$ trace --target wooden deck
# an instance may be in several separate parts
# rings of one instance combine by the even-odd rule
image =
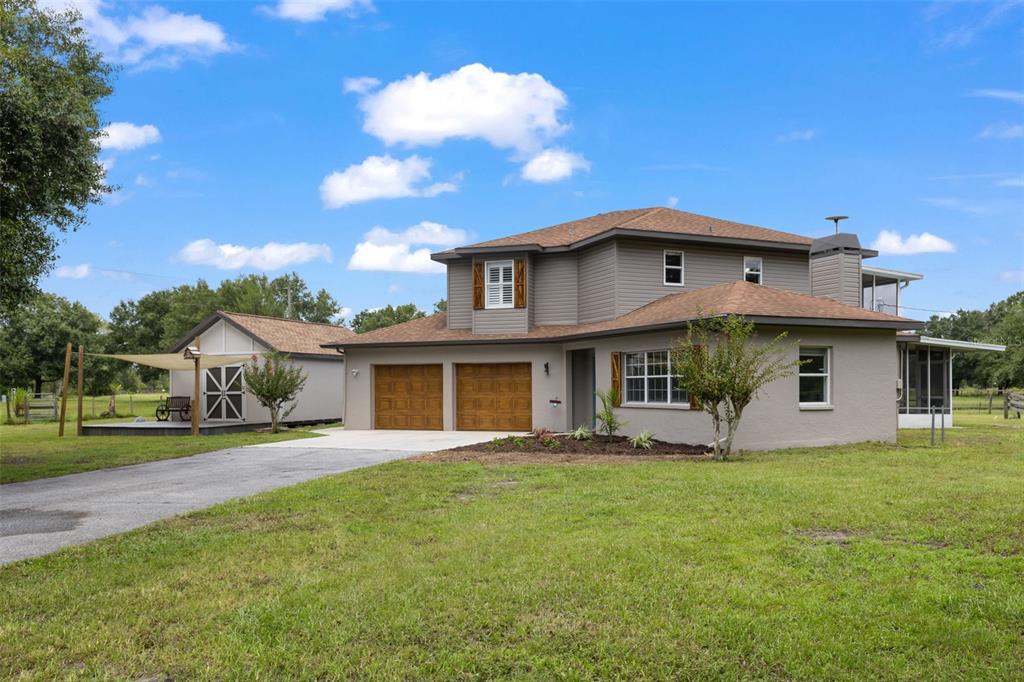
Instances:
[[[120,422],[97,424],[83,424],[83,436],[188,436],[191,432],[191,424],[187,421],[170,421],[162,422],[149,420],[145,422]],[[243,432],[271,427],[269,422],[232,422],[209,421],[200,423],[199,431],[201,435],[208,435]]]

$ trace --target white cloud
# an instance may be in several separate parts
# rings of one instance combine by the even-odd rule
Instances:
[[[673,208],[677,206],[679,202],[679,198],[675,196],[669,196],[666,200],[665,204],[669,207]]]
[[[106,135],[100,139],[100,147],[104,149],[112,149],[122,151],[131,150],[161,141],[161,135],[157,127],[149,124],[139,125],[127,122],[116,122],[107,125],[101,130]]]
[[[275,6],[264,8],[267,13],[278,18],[304,22],[314,22],[324,20],[329,12],[342,12],[351,17],[362,13],[375,11],[371,0],[279,0]]]
[[[923,202],[939,208],[975,215],[982,215],[998,210],[999,206],[995,204],[961,199],[954,197],[930,197],[921,199]]]
[[[927,253],[944,253],[953,252],[957,249],[954,244],[942,238],[926,232],[919,234],[911,234],[905,240],[898,231],[882,230],[872,244],[871,248],[878,251],[883,255],[913,255]]]
[[[351,165],[343,171],[336,171],[325,177],[320,186],[320,192],[324,207],[335,208],[376,199],[410,197],[433,197],[441,193],[457,191],[458,176],[450,182],[427,184],[431,178],[430,170],[433,160],[413,155],[402,161],[386,155],[369,157],[359,164]]]
[[[1012,124],[1005,122],[996,122],[986,127],[978,136],[986,139],[1015,139],[1024,138],[1024,125],[1018,124]]]
[[[116,162],[116,157],[108,157],[98,160],[103,169],[105,173],[109,173],[114,166]]]
[[[271,242],[259,247],[249,247],[226,243],[218,244],[210,239],[200,239],[188,243],[177,255],[178,260],[195,265],[209,265],[226,270],[239,269],[248,267],[263,270],[274,270],[293,265],[320,259],[330,262],[332,258],[331,248],[325,244],[312,244],[304,242],[290,243]]]
[[[348,93],[353,93],[364,94],[380,85],[381,81],[379,79],[371,77],[353,77],[344,79],[343,84],[343,92]]]
[[[1015,271],[1005,271],[1000,274],[1000,281],[1007,283],[1024,283],[1024,270],[1017,270]]]
[[[1009,90],[1003,89],[976,89],[968,92],[966,96],[996,99],[1007,101],[1019,104],[1024,104],[1024,91]]]
[[[1019,176],[1015,177],[1011,177],[1005,178],[997,182],[997,186],[1001,187],[1024,188],[1024,176]]]
[[[83,279],[89,276],[91,272],[91,265],[86,263],[73,266],[60,266],[55,271],[55,276],[59,278],[79,279]]]
[[[467,232],[437,223],[423,221],[400,232],[394,232],[379,226],[372,228],[356,246],[348,264],[348,270],[403,272],[425,274],[436,274],[445,272],[444,266],[430,259],[431,249],[423,245],[451,247],[466,243]]]
[[[152,184],[149,178],[142,174],[138,174],[133,182],[137,186],[148,186]]]
[[[147,6],[139,15],[114,17],[104,11],[108,4],[99,0],[48,0],[40,4],[47,8],[59,10],[73,8],[81,12],[85,27],[94,43],[110,61],[142,68],[150,68],[155,66],[174,67],[185,59],[200,59],[235,49],[219,24],[205,20],[201,16],[169,11],[160,5]]]
[[[343,319],[349,317],[352,312],[352,308],[346,306],[342,306],[339,312],[338,316]]]
[[[512,74],[494,71],[483,64],[474,63],[433,79],[423,72],[388,84],[379,91],[362,95],[359,106],[365,114],[364,131],[379,138],[388,144],[437,145],[448,139],[484,139],[496,148],[514,149],[523,154],[533,154],[540,150],[547,141],[566,132],[568,126],[559,120],[559,112],[569,104],[566,95],[541,75],[528,73]]]
[[[541,152],[528,161],[521,169],[521,177],[525,180],[540,183],[547,183],[554,182],[568,178],[577,170],[589,170],[591,163],[581,156],[563,149],[549,149]]]
[[[810,129],[802,129],[798,130],[794,130],[787,133],[778,135],[775,140],[778,142],[790,142],[809,141],[814,139],[817,135],[817,131]]]
[[[390,284],[387,289],[388,294],[395,294],[401,291],[401,287],[397,284]]]

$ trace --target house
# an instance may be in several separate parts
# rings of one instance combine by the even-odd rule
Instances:
[[[865,267],[862,263],[878,253],[861,247],[855,234],[837,234],[819,239],[660,207],[612,212],[433,254],[447,268],[448,312],[325,344],[346,353],[346,425],[357,429],[563,430],[594,423],[596,390],[618,387],[626,434],[647,430],[664,440],[708,443],[712,437],[710,418],[690,406],[686,392],[674,382],[669,351],[692,320],[711,315],[740,314],[757,324],[757,338],[768,339],[783,331],[794,344],[790,352],[806,362],[797,375],[771,383],[748,409],[735,445],[750,449],[895,439],[899,418],[897,403],[918,406],[922,395],[907,377],[907,366],[928,359],[925,371],[941,374],[948,388],[948,348],[938,348],[935,365],[926,339],[897,335],[921,324],[899,314],[899,290],[918,275]],[[948,390],[937,381],[925,398],[933,408],[949,408]]]
[[[344,355],[336,349],[324,348],[323,344],[338,342],[356,335],[345,327],[255,315],[218,311],[199,323],[168,351],[176,354],[192,344],[197,336],[200,340],[201,352],[205,355],[261,354],[271,350],[288,355],[292,363],[301,366],[307,375],[307,380],[286,422],[311,422],[340,421],[344,416],[345,382]],[[241,363],[201,370],[201,417],[204,422],[233,422],[270,423],[270,412],[244,391],[244,373]],[[170,395],[194,397],[194,374],[190,371],[170,371]]]

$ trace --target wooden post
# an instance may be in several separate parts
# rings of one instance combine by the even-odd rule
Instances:
[[[78,394],[77,413],[77,435],[81,436],[83,433],[83,407],[84,385],[84,349],[82,345],[78,346],[78,366],[77,389]]]
[[[199,412],[201,408],[200,389],[201,385],[200,378],[200,357],[196,356],[194,360],[194,393],[192,406],[191,435],[195,436],[199,434],[199,423],[200,419]],[[200,351],[200,337],[196,336],[194,343],[196,349]]]
[[[1004,419],[1009,419],[1009,408],[1010,402],[1009,395],[1010,395],[1008,390],[1004,395],[1004,402],[1003,413]]]
[[[63,437],[65,429],[66,407],[69,386],[71,363],[72,354],[73,350],[71,341],[66,344],[66,350],[62,389],[59,418],[59,437]]]

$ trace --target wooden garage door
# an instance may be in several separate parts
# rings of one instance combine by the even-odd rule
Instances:
[[[374,365],[374,424],[377,429],[441,430],[443,426],[443,391],[442,364],[430,365]]]
[[[531,365],[527,363],[502,363],[498,364],[456,364],[456,422],[458,430],[495,430],[528,431],[532,429],[532,392]]]

